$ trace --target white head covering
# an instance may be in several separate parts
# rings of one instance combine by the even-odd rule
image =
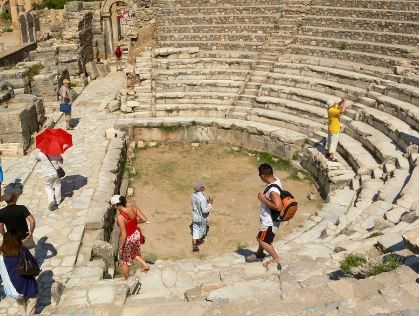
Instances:
[[[200,190],[204,187],[205,187],[205,184],[202,182],[198,182],[194,185],[193,190],[194,188],[194,192],[198,192]]]
[[[120,200],[121,196],[122,195],[114,195],[111,199],[110,201],[111,205],[115,205],[121,202]]]

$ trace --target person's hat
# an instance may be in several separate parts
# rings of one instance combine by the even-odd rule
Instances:
[[[327,104],[329,107],[339,102],[339,100],[332,98],[331,98],[327,100]]]
[[[110,201],[111,205],[115,205],[119,203],[120,203],[120,201],[121,195],[114,195],[111,199]]]
[[[67,79],[64,79],[63,81],[64,85],[65,83],[69,83],[71,82]]]
[[[197,182],[194,186],[193,188],[195,192],[197,192],[206,186],[205,185],[203,182]]]

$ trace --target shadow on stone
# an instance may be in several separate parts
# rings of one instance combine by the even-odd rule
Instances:
[[[242,248],[235,251],[235,252],[240,255],[244,257],[245,258],[245,262],[249,262],[262,261],[262,259],[260,258],[253,260],[248,260],[247,257],[255,253],[252,250],[244,248]]]
[[[77,127],[79,125],[81,118],[72,118],[72,119],[71,123],[72,127]]]
[[[63,197],[64,196],[69,197],[73,196],[74,192],[78,190],[87,184],[87,177],[86,177],[79,175],[68,175],[70,176],[66,176],[61,180],[62,182],[62,188],[61,188]]]
[[[43,262],[47,259],[51,258],[57,255],[57,251],[54,246],[50,243],[46,243],[47,238],[49,237],[41,237],[43,238],[39,239],[37,244],[35,247],[35,257],[39,265],[42,266]]]
[[[53,278],[53,273],[51,270],[47,270],[41,272],[37,279],[39,291],[38,295],[38,299],[36,309],[36,314],[40,313],[44,310],[46,306],[51,305],[53,298],[52,288],[55,280]]]

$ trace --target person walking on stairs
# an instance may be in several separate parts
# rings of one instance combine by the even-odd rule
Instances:
[[[63,84],[59,90],[58,94],[60,103],[66,103],[71,105],[73,100],[73,96],[71,91],[70,82],[69,80],[65,79],[64,78],[63,83]],[[66,124],[66,129],[68,130],[72,130],[74,129],[71,123],[72,123],[71,110],[70,112],[66,112],[64,113]]]
[[[338,161],[335,155],[336,149],[338,144],[338,140],[341,127],[340,119],[340,115],[346,111],[346,99],[344,96],[339,103],[335,99],[330,99],[327,104],[328,104],[328,135],[326,147],[326,157],[331,161],[336,162]]]
[[[116,59],[116,71],[122,71],[122,61],[123,49],[121,48],[119,42],[114,52]]]
[[[260,208],[260,224],[257,237],[256,238],[259,245],[258,250],[253,254],[247,257],[247,260],[252,261],[259,259],[263,259],[265,257],[264,250],[273,258],[265,262],[262,264],[266,267],[273,263],[277,263],[277,269],[281,270],[280,258],[272,243],[279,228],[280,224],[277,217],[273,215],[271,209],[278,212],[282,209],[282,202],[280,197],[282,186],[279,178],[274,176],[272,167],[268,164],[264,163],[259,166],[259,178],[266,184],[264,192],[259,192],[258,197],[261,203]]]
[[[6,232],[12,232],[16,235],[26,248],[31,249],[35,248],[35,243],[33,237],[33,233],[35,229],[36,225],[35,219],[28,209],[23,205],[16,205],[17,197],[15,193],[10,192],[6,192],[3,196],[7,206],[0,210],[0,234],[4,236]],[[28,221],[29,223],[29,229],[28,226]]]
[[[56,170],[60,168],[59,164],[63,164],[63,159],[61,155],[47,155],[43,152],[39,150],[36,154],[35,157],[38,162],[41,162],[41,169],[43,173],[44,177],[45,187],[49,204],[49,211],[55,211],[58,207],[58,205],[62,202],[61,187],[61,180],[58,175]]]
[[[150,267],[143,258],[141,252],[141,245],[145,243],[145,239],[141,229],[137,224],[146,223],[147,219],[143,212],[137,207],[132,205],[128,205],[125,196],[115,195],[111,199],[111,204],[119,213],[116,218],[117,224],[120,230],[119,243],[119,257],[121,269],[125,279],[128,279],[129,275],[129,268],[132,264],[133,260],[137,260],[142,266],[142,271],[144,272],[148,271]]]
[[[195,184],[193,189],[194,191],[191,198],[192,212],[192,222],[191,226],[192,230],[192,252],[199,252],[199,246],[205,242],[205,238],[208,232],[208,217],[210,212],[212,208],[213,199],[209,197],[204,194],[205,184],[201,182]]]

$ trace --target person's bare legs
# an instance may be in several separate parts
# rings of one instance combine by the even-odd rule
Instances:
[[[142,271],[144,272],[149,270],[150,269],[150,265],[143,259],[141,253],[139,255],[135,257],[135,261],[136,259],[141,264],[143,268]]]
[[[246,257],[247,260],[254,260],[263,258],[265,255],[263,251],[264,250],[260,244],[260,242],[257,251],[251,255]],[[256,239],[259,243],[259,240],[257,236]]]
[[[259,245],[261,248],[269,253],[273,259],[271,260],[279,264],[280,258],[274,247],[270,244],[267,243],[263,241],[258,238],[257,238]],[[268,265],[270,263],[269,261]]]
[[[129,275],[129,266],[125,264],[122,263],[120,264],[121,270],[126,281],[128,279]]]

